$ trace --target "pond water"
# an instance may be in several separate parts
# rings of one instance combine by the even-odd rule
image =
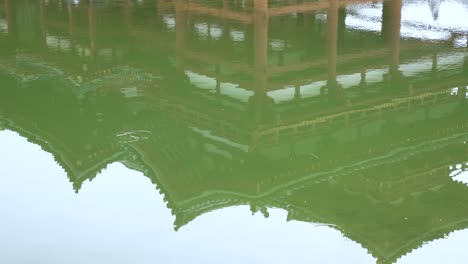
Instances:
[[[238,0],[0,0],[0,263],[400,263],[466,263],[468,259],[468,75],[468,0],[354,0],[292,1]]]

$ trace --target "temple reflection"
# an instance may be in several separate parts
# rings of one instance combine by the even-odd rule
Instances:
[[[268,208],[281,208],[288,211],[288,220],[328,223],[365,248],[382,263],[390,263],[427,242],[468,226],[468,186],[453,179],[467,170],[467,143],[468,28],[431,27],[415,18],[407,19],[402,11],[407,1],[261,1],[209,1],[197,0],[114,1],[2,0],[1,4],[0,35],[0,128],[13,130],[50,152],[66,171],[77,193],[85,181],[91,180],[110,163],[121,162],[130,168],[143,172],[165,196],[168,207],[175,216],[175,228],[179,229],[201,214],[227,206],[250,205],[252,211],[268,215]]]

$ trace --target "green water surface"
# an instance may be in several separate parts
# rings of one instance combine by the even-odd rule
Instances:
[[[468,221],[468,0],[317,1],[303,0],[138,0],[0,0],[0,263],[346,263],[468,263]]]

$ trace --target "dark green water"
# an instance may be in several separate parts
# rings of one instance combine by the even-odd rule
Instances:
[[[468,0],[324,1],[134,0],[0,0],[0,263],[398,263],[468,263],[468,103]]]

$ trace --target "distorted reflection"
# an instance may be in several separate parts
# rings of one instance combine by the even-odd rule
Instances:
[[[169,210],[157,211],[175,216],[174,229],[181,233],[198,219],[212,217],[225,221],[235,218],[238,206],[248,207],[253,215],[268,218],[274,212],[283,211],[288,221],[318,224],[336,230],[365,249],[379,263],[402,261],[428,242],[443,238],[454,231],[468,229],[468,157],[468,120],[466,116],[468,92],[468,0],[321,1],[153,0],[78,1],[50,0],[0,0],[0,130],[13,131],[52,155],[58,165],[64,169],[74,191],[78,192],[111,164],[120,163],[128,169],[145,175],[160,192]],[[51,175],[32,175],[46,178]]]

